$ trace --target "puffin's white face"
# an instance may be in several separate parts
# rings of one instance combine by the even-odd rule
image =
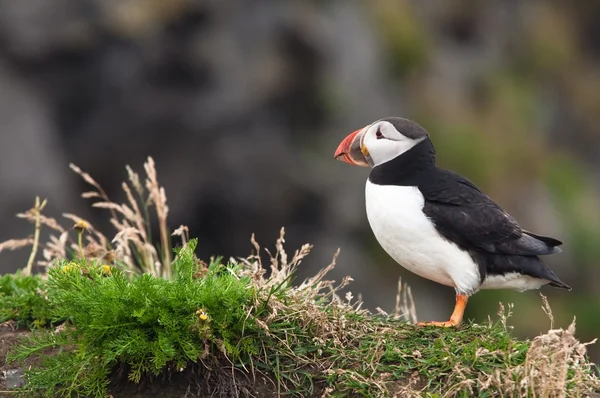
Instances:
[[[428,133],[423,127],[410,120],[398,117],[388,117],[377,121],[348,135],[339,145],[334,155],[336,159],[355,165],[367,167],[374,167],[387,162],[403,154],[421,142],[428,138]]]
[[[401,133],[388,121],[379,121],[369,126],[365,127],[361,133],[361,150],[371,167],[374,167],[389,161],[397,157],[406,152],[426,138],[422,137],[417,139],[413,139],[406,136]]]

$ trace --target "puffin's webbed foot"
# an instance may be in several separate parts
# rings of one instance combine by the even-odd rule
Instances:
[[[417,323],[417,326],[426,326],[445,327],[455,327],[461,325],[455,321],[451,320],[447,321],[435,321],[421,322]]]
[[[416,326],[424,326],[447,327],[456,327],[461,324],[468,299],[468,296],[463,294],[456,294],[456,302],[454,310],[450,318],[450,320],[441,322],[437,321],[423,322],[419,322]]]

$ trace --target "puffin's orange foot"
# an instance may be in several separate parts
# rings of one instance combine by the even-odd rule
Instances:
[[[441,322],[432,321],[430,322],[421,322],[416,325],[418,326],[424,326],[447,327],[456,327],[461,324],[466,306],[468,300],[468,296],[461,294],[456,294],[456,302],[454,310],[451,316],[449,321]]]
[[[455,327],[459,326],[460,322],[457,322],[453,320],[448,320],[450,321],[438,322],[440,321],[420,322],[416,325],[419,326],[426,326],[445,327]]]

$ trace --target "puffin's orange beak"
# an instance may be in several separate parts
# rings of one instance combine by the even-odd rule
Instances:
[[[363,128],[355,131],[346,137],[339,145],[335,152],[334,157],[335,159],[340,160],[353,165],[368,167],[370,167],[361,149],[361,142]]]

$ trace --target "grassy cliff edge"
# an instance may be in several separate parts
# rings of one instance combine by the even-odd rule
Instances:
[[[515,340],[510,334],[505,320],[510,313],[503,310],[498,321],[483,325],[467,324],[459,329],[418,327],[396,317],[366,312],[348,294],[343,300],[337,293],[350,279],[335,285],[324,278],[335,262],[314,277],[299,285],[292,285],[294,271],[311,248],[307,244],[288,261],[281,236],[267,276],[258,256],[225,264],[215,258],[208,266],[194,257],[195,239],[179,250],[173,263],[174,277],[170,280],[145,274],[133,275],[116,268],[85,260],[59,263],[48,270],[48,279],[34,289],[43,299],[46,322],[53,322],[52,328],[39,328],[15,346],[7,357],[13,368],[35,357],[37,364],[24,372],[28,384],[20,391],[27,395],[36,393],[46,396],[84,396],[103,397],[120,391],[157,393],[175,377],[189,396],[327,396],[334,397],[357,396],[376,397],[397,396],[580,396],[596,392],[600,386],[592,365],[586,358],[586,346],[574,337],[575,327],[553,330],[530,341]],[[29,314],[31,326],[38,312],[24,304],[40,305],[40,301],[14,301],[5,290],[2,297],[3,314]],[[410,304],[399,299],[398,314],[410,312]],[[22,307],[6,311],[9,305]],[[11,276],[13,282],[24,276]]]

